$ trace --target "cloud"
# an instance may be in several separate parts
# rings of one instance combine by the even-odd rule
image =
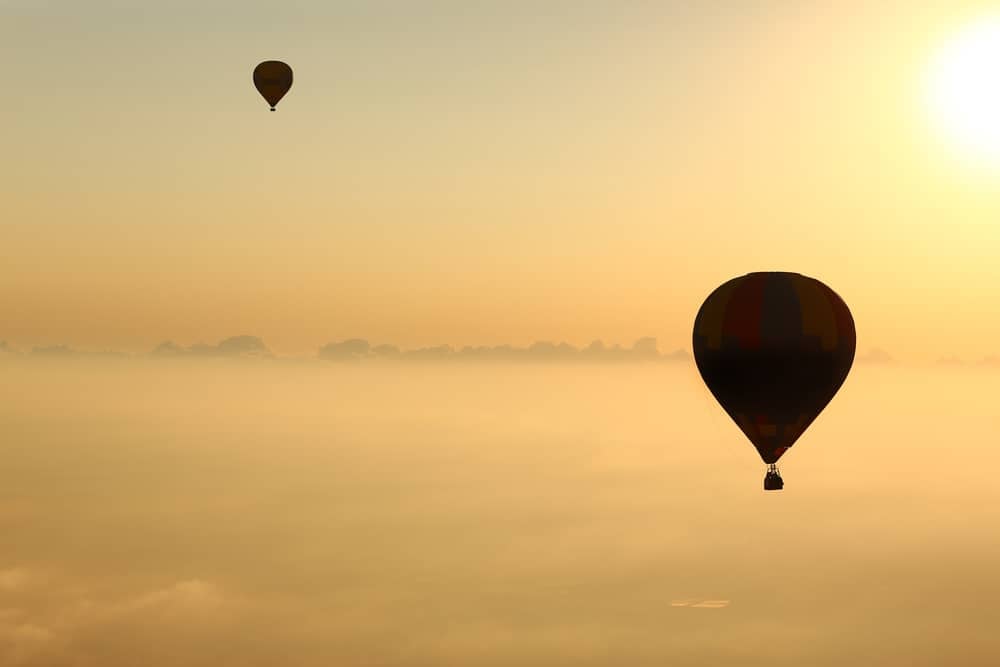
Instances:
[[[450,345],[442,345],[431,347],[421,348],[402,352],[401,357],[405,359],[422,360],[445,360],[454,358],[456,356],[455,351]]]
[[[318,354],[319,358],[326,360],[341,361],[355,361],[372,356],[373,352],[368,341],[361,339],[351,339],[340,342],[329,343],[321,348]]]
[[[555,343],[547,341],[539,341],[531,345],[527,351],[527,356],[532,358],[553,360],[558,359],[569,359],[574,357],[579,353],[576,349],[566,343]]]
[[[55,345],[53,346],[37,346],[32,349],[31,356],[46,357],[54,357],[63,358],[76,356],[80,353],[67,346],[63,345]]]
[[[217,586],[209,582],[197,579],[179,581],[168,587],[144,593],[107,607],[110,616],[126,616],[140,614],[148,614],[158,617],[178,620],[209,616],[221,611],[230,604]]]
[[[730,604],[730,600],[696,600],[673,600],[670,604],[671,607],[702,608],[710,608],[715,609],[728,607]]]
[[[538,341],[526,347],[516,347],[508,344],[492,346],[467,346],[457,349],[449,345],[430,346],[406,350],[392,344],[371,345],[366,339],[356,338],[331,342],[318,349],[316,358],[327,361],[394,360],[432,361],[520,361],[553,362],[583,361],[592,362],[657,362],[690,361],[692,355],[683,349],[661,354],[655,337],[638,338],[629,348],[616,344],[609,346],[597,339],[581,350],[566,342]],[[169,340],[160,343],[148,353],[149,357],[161,359],[203,358],[252,359],[275,359],[274,355],[260,337],[248,335],[240,335],[227,338],[215,344],[197,343],[186,347]],[[133,355],[111,351],[81,351],[66,345],[35,346],[29,354],[34,357],[56,359],[81,358],[127,358]],[[4,342],[0,342],[0,356],[7,354],[14,356],[20,354]]]
[[[383,344],[377,346],[372,349],[372,353],[377,357],[388,358],[397,358],[401,353],[400,349],[393,345]]]
[[[185,349],[169,340],[158,345],[150,354],[155,357],[162,358],[197,357],[255,359],[270,359],[275,357],[260,337],[246,335],[228,337],[215,345],[200,343]]]
[[[874,364],[891,364],[895,361],[891,355],[883,349],[875,347],[871,349],[866,353],[857,357],[857,361],[861,363]]]
[[[218,639],[238,640],[240,623],[253,618],[253,605],[226,593],[217,585],[204,579],[181,579],[160,588],[114,593],[107,590],[97,581],[84,577],[66,575],[39,578],[22,567],[0,571],[0,580],[8,586],[13,579],[17,591],[23,589],[22,583],[31,580],[38,582],[32,590],[7,600],[0,612],[0,664],[13,666],[60,665],[142,664],[144,655],[156,657],[156,664],[212,664],[209,656],[201,657],[197,645],[207,648]],[[12,589],[0,588],[5,594]]]
[[[151,353],[152,356],[159,357],[177,357],[187,354],[187,349],[177,345],[171,341],[165,341],[157,346]]]
[[[227,338],[216,345],[214,351],[216,356],[229,357],[238,357],[245,358],[249,357],[264,358],[270,358],[274,356],[259,337],[244,335]]]
[[[113,359],[127,358],[129,355],[125,353],[109,350],[91,351],[77,350],[66,345],[52,345],[48,346],[37,346],[33,347],[30,354],[34,357],[62,359],[73,358],[90,358]]]
[[[649,358],[655,358],[659,356],[657,340],[651,337],[643,337],[634,342],[632,349],[632,353],[638,357]]]
[[[362,378],[317,363],[297,375],[269,363],[250,375],[234,367],[175,374],[167,364],[138,364],[136,373],[42,373],[34,383],[10,382],[5,412],[32,418],[13,425],[2,468],[3,516],[7,538],[0,573],[0,664],[6,667],[326,666],[613,664],[644,665],[833,665],[849,654],[872,655],[884,644],[909,650],[881,661],[888,666],[918,664],[924,650],[937,650],[925,664],[988,664],[993,645],[974,643],[989,634],[993,591],[981,592],[993,569],[985,466],[965,466],[946,490],[925,483],[936,472],[938,434],[916,418],[932,401],[903,401],[898,437],[871,442],[817,429],[814,454],[846,448],[846,452],[802,469],[801,489],[814,497],[760,543],[758,464],[723,465],[732,435],[711,425],[725,416],[693,388],[693,369],[686,365],[544,367],[427,373],[400,368]],[[973,458],[989,455],[992,412],[968,410],[975,388],[941,375],[946,391],[960,392],[940,416]],[[909,376],[861,379],[861,394],[920,392]],[[856,402],[860,412],[830,417],[848,429],[862,422],[884,423],[883,406]],[[871,513],[871,496],[844,503],[844,486],[879,489],[884,512]],[[780,587],[769,575],[775,543],[787,552],[781,576],[797,585]],[[878,625],[859,645],[841,646],[861,617]],[[877,472],[906,452],[908,473],[881,479]],[[818,530],[799,530],[816,522],[816,503],[839,507]],[[949,547],[914,559],[912,545],[945,540]],[[918,647],[907,641],[912,627],[941,628]],[[943,500],[963,507],[967,522],[933,510]],[[902,517],[899,529],[886,539],[884,515]],[[850,468],[857,456],[876,456],[865,469]],[[831,549],[845,557],[816,561]],[[781,630],[783,654],[770,641]],[[961,574],[941,581],[942,569]]]
[[[21,352],[10,346],[6,340],[0,342],[0,358],[5,357],[10,357],[21,356]]]
[[[416,360],[523,361],[592,361],[609,362],[632,361],[687,361],[691,358],[689,353],[681,349],[665,354],[659,353],[657,339],[650,337],[643,337],[635,341],[631,348],[624,348],[618,344],[608,348],[602,341],[595,341],[582,350],[564,342],[538,341],[525,348],[520,348],[509,345],[487,346],[467,346],[457,349],[447,345],[426,347],[409,350],[400,350],[397,346],[384,344],[373,347],[364,339],[354,339],[329,343],[318,350],[318,358],[329,360],[392,359]]]
[[[659,352],[657,339],[652,337],[643,337],[636,340],[630,348],[624,348],[616,344],[610,347],[606,346],[601,340],[594,340],[586,348],[581,351],[581,357],[596,361],[685,361],[690,360],[690,354],[680,348],[664,355]]]

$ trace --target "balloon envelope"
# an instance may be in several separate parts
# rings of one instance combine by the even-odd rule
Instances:
[[[266,61],[257,65],[253,73],[253,82],[258,91],[270,105],[272,112],[278,103],[291,87],[293,80],[292,69],[282,61]]]
[[[766,464],[775,463],[828,404],[847,377],[855,356],[856,336],[853,318],[843,299],[820,281],[793,272],[760,272],[734,278],[714,290],[700,308],[694,323],[693,350],[698,370],[713,395],[751,441]]]

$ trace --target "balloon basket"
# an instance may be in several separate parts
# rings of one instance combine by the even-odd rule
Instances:
[[[764,490],[768,491],[777,490],[782,490],[784,484],[776,465],[777,464],[769,464],[764,480]]]

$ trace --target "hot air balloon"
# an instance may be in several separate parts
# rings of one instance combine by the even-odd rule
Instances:
[[[253,81],[256,88],[259,92],[270,105],[271,111],[275,111],[275,107],[291,87],[293,80],[293,74],[291,69],[286,63],[278,61],[265,61],[257,65],[253,73]]]
[[[799,274],[784,272],[757,272],[734,278],[715,289],[703,303],[694,321],[693,350],[698,370],[712,394],[749,439],[768,466],[764,489],[779,490],[784,486],[775,462],[793,445],[834,396],[847,377],[855,356],[856,336],[853,318],[845,302],[822,282]]]

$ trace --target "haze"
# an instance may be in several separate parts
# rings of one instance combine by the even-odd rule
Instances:
[[[406,346],[527,344],[534,340],[621,341],[656,335],[667,350],[688,345],[692,315],[715,285],[752,270],[791,270],[818,276],[846,299],[858,321],[860,348],[884,347],[900,358],[933,359],[962,347],[978,358],[996,352],[1000,321],[983,303],[995,300],[1000,210],[996,175],[967,167],[942,144],[922,103],[923,87],[936,48],[993,3],[945,2],[660,2],[318,2],[85,2],[0,2],[0,34],[11,101],[0,107],[5,159],[0,166],[0,301],[6,314],[0,336],[23,346],[61,344],[143,351],[168,338],[187,344],[252,331],[286,354],[308,353],[330,340],[361,336]],[[250,84],[252,68],[264,59],[284,59],[295,69],[295,85],[273,114]]]
[[[1000,373],[984,368],[908,368],[860,364],[828,409],[782,461],[787,488],[778,494],[760,490],[764,464],[711,398],[690,362],[604,366],[505,364],[285,364],[270,362],[20,361],[0,364],[4,462],[0,469],[0,664],[16,666],[218,665],[841,665],[846,662],[887,665],[990,664],[1000,654],[992,619],[1000,584],[995,441]]]

